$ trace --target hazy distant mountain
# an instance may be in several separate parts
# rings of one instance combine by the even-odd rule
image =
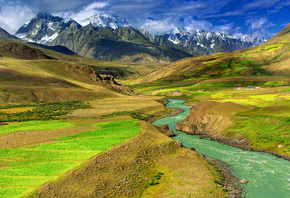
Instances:
[[[205,55],[214,53],[219,52],[230,52],[241,49],[245,49],[251,47],[257,46],[267,41],[266,40],[257,38],[250,37],[240,38],[242,39],[235,38],[231,35],[217,32],[211,32],[202,31],[198,30],[192,33],[184,32],[179,33],[175,34],[167,34],[160,36],[155,36],[151,34],[145,30],[141,30],[144,36],[153,42],[159,45],[164,45],[181,49],[187,52],[192,54]]]
[[[158,45],[151,42],[138,30],[127,26],[126,20],[122,20],[117,17],[103,14],[95,14],[87,20],[80,22],[86,26],[81,26],[80,24],[73,20],[66,21],[59,17],[55,17],[46,13],[40,13],[19,29],[16,34],[21,39],[52,46],[64,46],[76,53],[83,56],[96,58],[107,61],[136,62],[170,62],[191,56],[190,54],[178,49]]]

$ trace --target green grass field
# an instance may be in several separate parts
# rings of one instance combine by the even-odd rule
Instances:
[[[0,129],[0,134],[12,133],[15,132],[23,131],[42,130],[48,130],[61,129],[74,127],[75,126],[68,122],[58,121],[30,121],[26,122],[22,122],[14,124],[1,126]]]
[[[0,151],[0,198],[6,198],[21,197],[30,193],[43,184],[51,180],[54,180],[71,170],[79,166],[84,162],[94,156],[109,149],[113,146],[128,140],[140,132],[141,127],[137,125],[138,121],[136,120],[127,120],[125,121],[116,121],[94,124],[95,130],[58,138],[55,143],[45,144],[26,147],[2,149]],[[64,128],[68,128],[73,126],[70,122],[50,121],[32,121],[30,122],[26,122],[4,126],[1,126],[0,129],[5,128],[4,133],[9,133],[26,130],[44,130]]]
[[[242,136],[251,141],[251,145],[252,147],[271,151],[279,153],[286,155],[290,155],[290,139],[289,135],[290,133],[289,112],[289,107],[286,111],[282,110],[275,112],[276,111],[271,111],[272,114],[274,113],[277,115],[268,115],[266,111],[262,111],[265,109],[258,108],[246,113],[242,115],[237,115],[235,121],[235,126],[228,129],[226,133],[230,137],[234,137],[238,134],[242,135]],[[282,148],[278,148],[278,145],[282,145]]]

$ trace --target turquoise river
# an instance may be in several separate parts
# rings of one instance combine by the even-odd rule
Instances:
[[[232,170],[232,174],[241,179],[245,179],[249,182],[246,184],[242,184],[245,192],[245,197],[252,198],[290,198],[290,162],[286,160],[278,158],[277,157],[260,152],[252,152],[243,150],[238,148],[220,144],[220,143],[204,139],[199,139],[199,136],[195,135],[189,135],[175,130],[176,123],[186,118],[190,110],[190,106],[183,105],[184,100],[177,100],[169,99],[168,107],[180,108],[184,110],[184,112],[172,117],[163,118],[154,122],[153,124],[158,125],[168,124],[170,129],[174,131],[177,136],[173,138],[177,141],[182,142],[185,147],[194,148],[199,152],[205,155],[222,161],[230,166]]]

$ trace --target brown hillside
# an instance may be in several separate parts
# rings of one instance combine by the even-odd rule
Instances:
[[[113,97],[117,97],[121,94],[132,95],[132,91],[128,88],[123,86],[116,82],[113,76],[107,75],[100,75],[88,65],[54,59],[44,53],[40,50],[17,43],[11,43],[0,48],[1,55],[4,55],[0,59],[0,78],[1,82],[0,87],[0,99],[1,103],[15,103],[36,102],[43,101],[48,102],[70,100],[89,100]]]
[[[37,49],[29,47],[28,46],[16,43],[11,43],[2,47],[15,55],[20,57],[21,58],[29,60],[46,59],[56,59],[45,54],[41,51]]]

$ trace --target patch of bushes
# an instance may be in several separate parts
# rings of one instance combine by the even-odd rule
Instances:
[[[86,109],[91,108],[91,106],[80,101],[65,101],[63,102],[42,103],[34,104],[21,104],[19,105],[11,104],[4,106],[0,106],[0,109],[5,109],[23,107],[35,107],[31,110],[29,110],[21,112],[13,113],[10,114],[1,112],[0,115],[0,122],[24,121],[37,120],[47,120],[56,119],[57,116],[65,115],[70,113],[75,110],[80,109]]]
[[[150,177],[150,179],[148,181],[147,185],[150,186],[157,185],[158,183],[159,185],[158,180],[160,180],[162,175],[164,175],[164,173],[160,172],[157,173]]]
[[[265,83],[265,85],[272,86],[280,86],[284,84],[284,81],[269,81]]]
[[[100,119],[111,118],[111,117],[120,116],[130,116],[135,119],[147,121],[151,121],[152,120],[156,117],[158,117],[158,116],[150,114],[146,114],[140,111],[141,110],[136,110],[134,111],[124,111],[116,112],[109,114],[99,116]]]

